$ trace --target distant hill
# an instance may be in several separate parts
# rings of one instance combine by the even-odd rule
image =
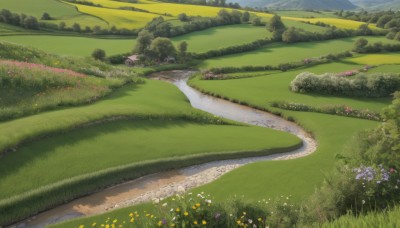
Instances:
[[[400,0],[349,0],[353,3],[361,8],[370,9],[390,10],[388,9],[396,10],[400,10]]]
[[[358,8],[348,0],[228,0],[228,2],[238,2],[241,6],[260,7],[265,7],[273,9],[288,9],[303,10],[307,9],[320,10],[324,9],[331,10],[340,9],[349,10]],[[364,0],[357,0],[362,1]],[[396,0],[394,1],[400,1]]]

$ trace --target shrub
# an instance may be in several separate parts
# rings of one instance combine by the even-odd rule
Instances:
[[[354,78],[347,78],[342,76],[343,74],[326,73],[322,75],[318,75],[308,72],[304,72],[296,76],[297,77],[290,83],[290,89],[295,92],[304,93],[314,93],[331,95],[365,97],[388,97],[400,88],[400,77],[396,74],[377,73],[368,75],[361,73],[357,74]]]
[[[322,113],[331,114],[335,115],[352,117],[365,119],[374,120],[378,121],[382,119],[379,113],[374,112],[367,110],[360,110],[354,109],[345,105],[327,105],[320,107],[315,107],[304,104],[299,103],[295,103],[280,101],[271,102],[271,106],[283,109],[295,111],[315,112]]]
[[[106,55],[105,51],[102,49],[96,49],[92,52],[92,56],[94,59],[103,61],[105,59]]]

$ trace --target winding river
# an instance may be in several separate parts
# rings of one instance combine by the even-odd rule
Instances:
[[[150,175],[105,189],[99,192],[86,196],[44,212],[38,215],[14,225],[10,227],[30,227],[37,228],[67,220],[84,216],[90,216],[106,212],[112,209],[136,204],[152,200],[156,198],[164,198],[173,195],[182,191],[187,190],[203,185],[212,181],[224,174],[243,165],[258,161],[294,159],[300,157],[306,156],[315,151],[317,146],[316,141],[306,132],[300,127],[294,123],[283,119],[272,114],[203,94],[187,85],[187,80],[194,72],[185,70],[177,71],[158,72],[151,75],[151,79],[168,81],[177,86],[186,96],[193,107],[221,117],[244,123],[270,128],[291,133],[295,135],[303,140],[303,146],[296,150],[289,152],[266,156],[218,161],[203,164],[166,172],[158,173]]]

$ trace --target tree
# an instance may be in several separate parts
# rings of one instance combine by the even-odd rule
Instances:
[[[361,35],[370,35],[372,34],[372,30],[369,28],[368,24],[363,24],[359,26],[358,30],[358,34]]]
[[[92,56],[94,59],[103,61],[105,59],[106,55],[105,51],[102,49],[96,49],[92,52]]]
[[[178,19],[183,22],[189,21],[189,20],[188,16],[184,13],[182,13],[178,15]]]
[[[50,14],[46,12],[44,13],[43,14],[41,18],[41,20],[51,20],[52,19],[50,15],[48,15]]]
[[[59,24],[59,28],[60,30],[64,30],[66,26],[66,23],[64,22],[60,22]]]
[[[231,14],[230,18],[231,16],[231,22],[236,23],[234,24],[238,24],[241,23],[242,15],[242,13],[240,11],[236,10],[232,10],[230,16]]]
[[[252,24],[252,25],[257,26],[261,26],[262,24],[261,19],[258,17],[257,17],[253,19]]]
[[[102,29],[100,26],[97,25],[93,27],[93,33],[96,34],[100,34]]]
[[[26,17],[22,23],[24,28],[31,29],[37,29],[35,30],[39,29],[39,25],[38,21],[35,17],[29,16],[27,17]]]
[[[269,31],[272,32],[278,31],[280,30],[284,30],[285,28],[285,26],[282,21],[280,16],[276,15],[274,15],[270,20],[268,25],[267,26]]]
[[[72,28],[74,32],[79,32],[77,33],[81,32],[81,29],[80,24],[76,23],[75,22],[72,26]]]
[[[136,52],[140,54],[145,54],[145,50],[147,50],[150,46],[154,38],[153,34],[148,31],[144,29],[140,32],[139,33],[137,38],[136,45],[134,49],[134,52]]]
[[[245,11],[242,16],[242,21],[245,22],[249,22],[250,18],[250,13],[247,11]]]
[[[368,44],[368,40],[364,38],[360,38],[356,40],[354,44],[354,51],[359,52],[361,52],[363,48],[367,46]]]
[[[184,42],[179,43],[178,47],[180,59],[181,59],[183,63],[184,62],[186,61],[187,53],[187,49],[188,45],[186,41],[182,41]]]
[[[169,56],[175,56],[176,54],[176,50],[171,40],[167,38],[158,37],[152,41],[149,49],[157,60],[162,61]]]
[[[392,16],[388,15],[385,15],[381,16],[377,22],[376,26],[379,27],[384,28],[385,24],[389,22],[391,19],[392,21]]]
[[[294,27],[290,27],[290,28],[283,32],[282,37],[282,41],[284,42],[291,43],[300,41],[301,37],[300,37],[301,35],[298,30]]]

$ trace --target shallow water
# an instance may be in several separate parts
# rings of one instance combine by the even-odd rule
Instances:
[[[297,136],[303,140],[303,146],[296,150],[287,153],[283,153],[267,156],[217,161],[167,172],[158,173],[150,175],[105,189],[44,212],[10,227],[32,227],[36,228],[43,227],[47,225],[80,217],[94,215],[106,212],[112,209],[136,204],[158,198],[164,198],[175,194],[179,192],[203,185],[216,179],[226,173],[236,168],[249,163],[268,160],[279,160],[292,159],[305,156],[315,151],[317,145],[314,139],[300,127],[294,123],[290,122],[272,114],[203,94],[187,85],[187,80],[194,71],[172,71],[155,73],[149,77],[158,80],[162,80],[171,82],[179,88],[186,96],[193,107],[224,118],[240,122],[274,129],[291,133]]]

